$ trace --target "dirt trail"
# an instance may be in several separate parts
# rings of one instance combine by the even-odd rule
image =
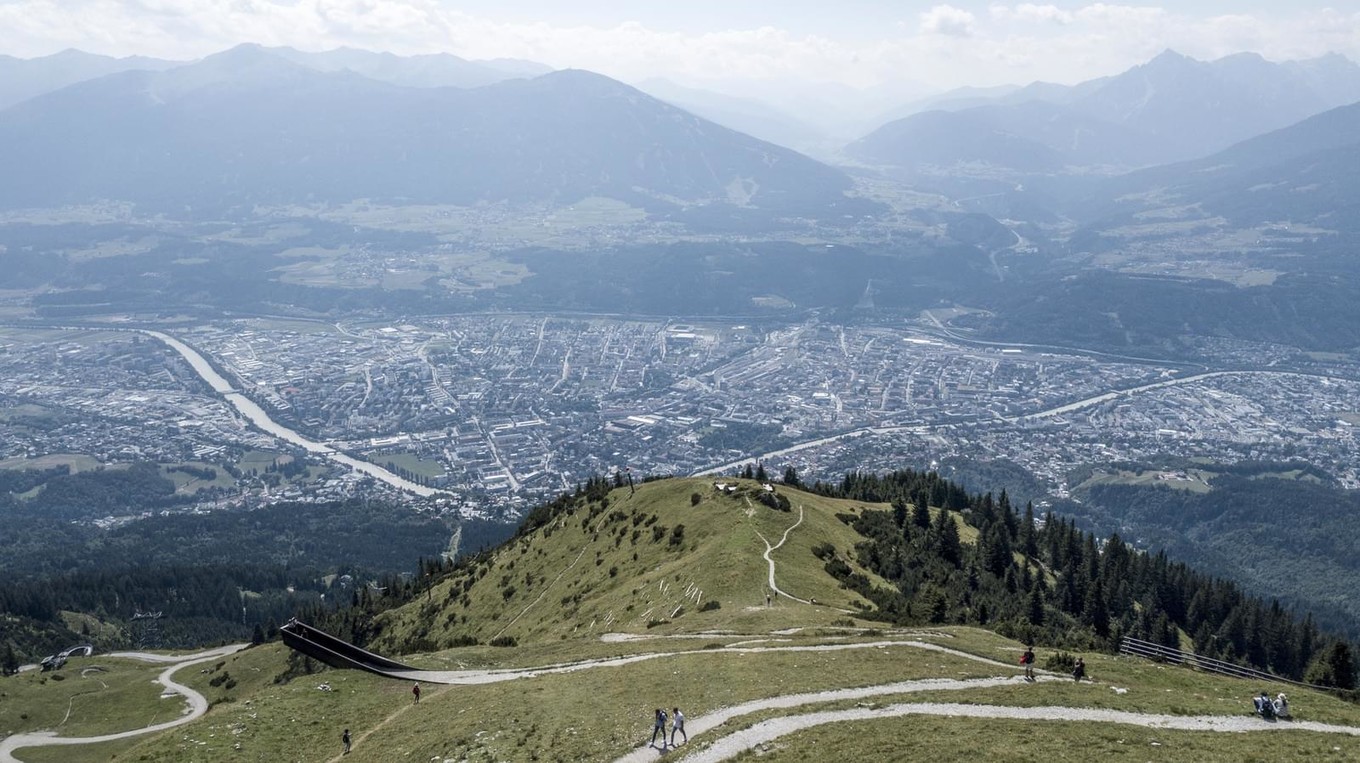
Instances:
[[[725,708],[694,718],[686,718],[686,731],[693,731],[695,736],[715,728],[737,717],[767,710],[792,708],[808,704],[863,699],[878,696],[927,691],[965,690],[1021,683],[1024,679],[1018,676],[977,679],[920,679],[865,687],[794,694],[760,699]],[[616,759],[613,763],[644,763],[655,759],[661,754],[660,750],[647,746]],[[714,749],[725,741],[742,733],[720,739],[702,752]],[[1050,677],[1042,680],[1057,680]]]
[[[704,749],[681,758],[682,763],[718,763],[788,734],[825,724],[852,721],[891,718],[913,715],[976,718],[993,718],[1035,721],[1071,721],[1113,723],[1160,729],[1237,733],[1308,731],[1360,736],[1360,728],[1310,722],[1268,723],[1249,715],[1233,716],[1173,716],[1087,708],[1055,707],[1018,707],[941,703],[906,703],[874,708],[859,708],[811,713],[767,720],[717,740]],[[645,761],[652,757],[625,757],[618,760]]]
[[[550,589],[569,571],[576,566],[588,548],[583,546],[575,559],[568,566],[561,570],[551,583],[544,587],[537,597],[529,603],[512,619],[493,635],[492,639],[498,637],[522,618],[530,609],[541,601]]]
[[[576,672],[595,668],[616,667],[657,659],[696,654],[710,655],[726,653],[753,654],[783,652],[822,652],[861,649],[910,648],[941,652],[1009,669],[1016,669],[1015,665],[924,642],[911,640],[881,640],[871,642],[826,644],[802,646],[728,647],[719,650],[707,649],[647,653],[519,669],[454,670],[450,671],[422,670],[385,672],[391,678],[439,684],[474,685],[537,677],[541,675]]]
[[[18,749],[43,746],[87,744],[118,740],[165,730],[190,722],[202,716],[208,710],[208,702],[202,694],[173,680],[173,674],[183,668],[219,659],[245,648],[247,644],[236,644],[190,655],[172,656],[133,652],[113,653],[105,656],[122,657],[150,662],[173,662],[155,680],[171,692],[184,696],[188,703],[182,715],[172,720],[127,731],[91,737],[58,737],[51,731],[15,734],[0,741],[0,763],[22,763],[12,755]]]
[[[806,600],[794,596],[780,589],[776,583],[775,570],[775,563],[771,556],[773,552],[783,546],[787,540],[790,533],[804,521],[804,509],[800,503],[799,508],[799,517],[797,521],[785,530],[778,544],[771,545],[769,541],[757,530],[756,534],[764,543],[766,547],[763,556],[768,565],[768,587],[775,595],[782,596],[806,604],[811,603]]]
[[[414,708],[418,708],[419,704],[413,702],[402,705],[379,722],[359,735],[351,737],[351,748],[358,749],[371,736],[388,725],[397,718]],[[431,693],[424,699],[440,696],[454,687],[446,686]],[[327,763],[338,763],[345,758],[343,751],[329,759]],[[340,740],[337,735],[336,745],[341,746]]]

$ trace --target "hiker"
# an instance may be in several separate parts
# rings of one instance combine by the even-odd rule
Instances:
[[[1020,662],[1024,667],[1025,679],[1031,681],[1035,680],[1033,669],[1033,664],[1035,660],[1035,656],[1032,645],[1028,645],[1025,651],[1020,658]]]
[[[1256,713],[1266,720],[1272,720],[1275,716],[1274,706],[1267,692],[1263,690],[1253,701]]]
[[[667,713],[662,709],[658,707],[655,711],[654,731],[649,746],[654,746],[658,734],[660,735],[662,743],[662,749],[664,750],[667,742],[666,737],[666,729]]]
[[[684,728],[685,717],[678,707],[674,707],[672,711],[672,726],[670,742],[670,747],[676,747],[674,737],[676,732],[682,733],[683,742],[687,744],[687,734]]]
[[[766,593],[766,606],[768,609],[771,605],[771,600],[772,598],[770,593]]]
[[[1075,662],[1073,673],[1074,681],[1079,682],[1086,676],[1086,668],[1083,658],[1078,657]]]
[[[1286,695],[1281,692],[1277,696],[1273,703],[1274,713],[1276,717],[1286,719],[1290,717],[1290,713],[1288,701]]]
[[[421,694],[421,690],[418,683],[413,685],[412,691],[413,697],[413,704],[418,704],[420,700]]]
[[[345,728],[342,735],[343,754],[348,754],[351,749],[351,738],[349,729]]]

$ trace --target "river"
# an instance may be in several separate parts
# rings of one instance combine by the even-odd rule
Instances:
[[[233,387],[229,381],[218,373],[195,349],[167,334],[152,330],[141,330],[144,334],[154,337],[178,352],[204,381],[256,427],[280,439],[405,491],[424,497],[438,495],[444,492],[405,479],[375,464],[354,458],[324,443],[313,440],[273,420],[265,410]]]

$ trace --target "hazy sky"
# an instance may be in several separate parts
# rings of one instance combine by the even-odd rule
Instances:
[[[913,2],[906,0],[574,0],[0,0],[0,53],[30,58],[71,47],[113,55],[141,54],[180,59],[196,58],[244,41],[319,50],[343,45],[402,53],[450,52],[469,58],[513,57],[537,60],[553,66],[587,68],[630,81],[658,75],[695,85],[722,79],[830,81],[863,86],[920,82],[935,88],[1044,80],[1070,82],[1121,71],[1169,47],[1202,59],[1250,49],[1276,61],[1338,51],[1360,61],[1360,0],[1163,0],[1158,4],[1089,3]]]

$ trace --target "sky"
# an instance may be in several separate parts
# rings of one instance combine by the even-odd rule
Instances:
[[[1249,50],[1276,61],[1340,52],[1360,62],[1360,0],[1164,0],[1160,3],[1082,2],[1026,3],[957,0],[947,3],[900,0],[459,0],[0,0],[0,54],[31,58],[70,48],[117,56],[139,54],[187,61],[245,42],[319,50],[347,46],[405,54],[446,52],[469,58],[521,57],[561,68],[588,68],[632,83],[658,76],[689,85],[815,82],[855,87],[928,92],[966,85],[1024,84],[1036,80],[1070,83],[1123,71],[1169,48],[1202,60]]]

